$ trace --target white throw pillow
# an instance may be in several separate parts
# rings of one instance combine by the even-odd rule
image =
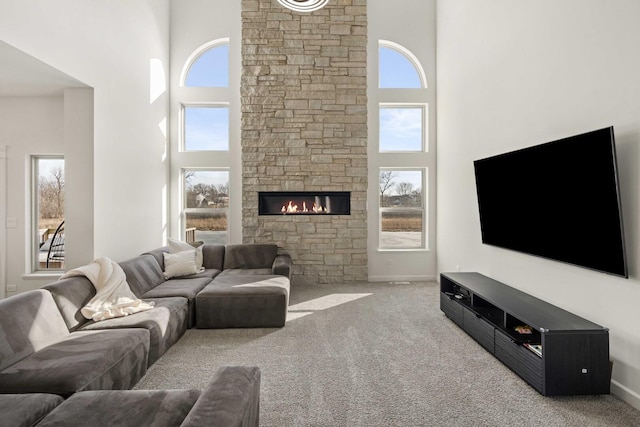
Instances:
[[[173,254],[180,252],[194,249],[194,246],[186,242],[169,238],[168,240],[169,248],[169,252]],[[203,246],[201,243],[195,250],[195,263],[199,270],[203,267]]]
[[[175,253],[163,253],[165,268],[164,275],[165,279],[169,279],[175,277],[190,275],[198,273],[200,269],[196,266],[195,259],[195,248],[191,248],[191,250],[183,251]]]

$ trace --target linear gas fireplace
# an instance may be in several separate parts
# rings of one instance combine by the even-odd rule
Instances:
[[[295,192],[258,192],[259,204],[259,215],[350,215],[350,192],[316,192],[299,191]]]

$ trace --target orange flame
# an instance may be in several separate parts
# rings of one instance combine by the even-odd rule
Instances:
[[[316,213],[326,213],[327,209],[315,203],[314,203],[310,211],[306,206],[306,202],[302,201],[302,208],[300,209],[293,201],[289,201],[287,205],[282,205],[281,212],[285,214],[290,213],[307,213],[311,212]]]

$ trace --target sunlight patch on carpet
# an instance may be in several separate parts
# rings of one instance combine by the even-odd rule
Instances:
[[[314,313],[309,311],[305,312],[293,312],[289,311],[287,314],[286,322],[287,322],[301,318],[311,314],[313,314]]]
[[[287,321],[303,317],[316,311],[320,311],[325,310],[372,295],[372,293],[340,293],[336,294],[331,294],[314,299],[289,306],[288,311]]]

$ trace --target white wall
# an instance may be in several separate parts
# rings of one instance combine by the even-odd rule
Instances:
[[[369,281],[379,281],[433,280],[436,275],[436,214],[435,210],[436,192],[436,122],[436,41],[435,0],[404,0],[400,1],[371,1],[367,2],[368,26],[368,110],[369,147],[368,152],[368,267]],[[427,184],[422,193],[427,197],[426,208],[427,216],[425,225],[427,242],[426,249],[406,250],[379,250],[379,172],[381,167],[402,168],[427,168]],[[380,153],[378,148],[379,120],[378,108],[381,102],[403,102],[428,103],[427,141],[427,151],[423,153],[402,154]],[[406,89],[385,89],[383,93],[378,90],[378,40],[390,41],[400,45],[414,54],[423,68],[427,79],[427,88],[420,94],[413,90],[408,97]]]
[[[61,97],[0,97],[0,145],[7,145],[6,156],[7,162],[6,217],[16,219],[16,227],[6,228],[6,285],[15,285],[18,291],[41,287],[50,278],[34,278],[34,280],[23,280],[23,275],[30,270],[30,204],[30,156],[34,154],[44,155],[49,154],[63,154],[64,150],[63,124],[64,110],[64,101]],[[13,291],[6,294],[11,295]]]
[[[535,2],[507,0],[460,0],[437,2],[438,90],[438,271],[453,271],[457,265],[464,271],[478,271],[610,328],[610,354],[614,363],[612,391],[638,407],[640,403],[640,310],[639,244],[640,214],[638,189],[640,156],[640,59],[636,42],[640,39],[640,3],[628,0],[567,0],[563,1],[541,0]],[[481,244],[472,160],[610,125],[615,126],[623,212],[630,272],[628,280]]]
[[[169,55],[169,0],[116,0],[105,2],[90,2],[79,0],[61,0],[54,2],[31,0],[0,0],[0,39],[94,88],[93,163],[87,162],[86,167],[93,169],[93,215],[94,245],[91,257],[106,256],[119,261],[161,245],[168,225],[166,176],[167,170],[166,124],[168,112],[167,82]],[[160,65],[152,75],[152,59]],[[22,126],[27,134],[29,122]],[[89,197],[84,188],[84,198]],[[23,206],[10,207],[21,210]],[[58,124],[64,124],[61,116]]]
[[[94,189],[94,168],[86,167],[87,163],[92,164],[94,160],[93,154],[94,150],[93,138],[94,132],[94,98],[93,89],[87,88],[66,88],[64,92],[64,143],[65,165],[65,268],[69,270],[91,262],[93,258],[94,238],[94,205],[93,201]]]

